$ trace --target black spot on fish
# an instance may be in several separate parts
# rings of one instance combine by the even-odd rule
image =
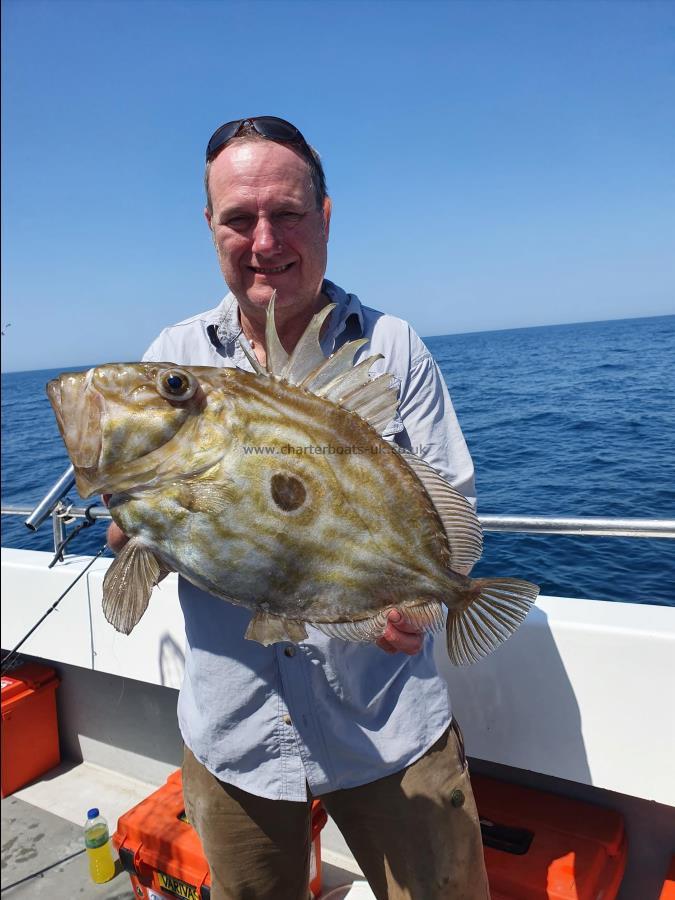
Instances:
[[[271,491],[274,502],[284,511],[292,511],[297,509],[305,503],[306,495],[306,490],[302,482],[296,477],[292,475],[280,474],[274,474],[271,479]]]

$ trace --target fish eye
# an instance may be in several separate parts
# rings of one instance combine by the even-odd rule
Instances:
[[[189,373],[183,370],[174,368],[160,371],[156,378],[156,384],[159,394],[167,400],[174,400],[183,402],[192,398],[197,390],[198,384],[197,380]]]

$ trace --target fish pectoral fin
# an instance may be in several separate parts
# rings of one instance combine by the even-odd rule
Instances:
[[[231,506],[233,494],[229,484],[206,481],[200,481],[196,479],[192,481],[187,481],[180,487],[179,501],[184,508],[193,513],[203,513],[209,515],[221,515]]]
[[[104,579],[102,608],[107,621],[118,631],[128,635],[139,621],[146,610],[153,588],[169,570],[160,561],[155,554],[136,539],[131,539],[124,547],[112,563]]]
[[[450,660],[455,665],[470,664],[489,654],[514,633],[526,616],[539,593],[539,587],[527,581],[509,578],[477,579],[467,579],[470,583],[464,594],[464,603],[458,608],[449,607],[446,626],[447,646]]]
[[[245,639],[254,640],[266,646],[270,645],[276,642],[289,641],[296,643],[308,637],[304,622],[292,620],[267,612],[259,611],[253,617],[245,633]]]

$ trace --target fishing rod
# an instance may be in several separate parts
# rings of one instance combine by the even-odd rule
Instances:
[[[34,533],[47,518],[53,514],[56,507],[75,484],[74,467],[71,465],[66,469],[33,510],[25,521],[25,525]],[[24,636],[15,647],[4,656],[0,665],[0,674],[6,674],[13,666],[20,648],[37,629],[42,623],[58,606],[63,599],[107,548],[106,542],[96,554],[76,577],[61,595],[46,611],[29,631]],[[49,564],[48,568],[52,568],[56,562],[63,559],[63,551],[70,541],[83,529],[93,524],[97,520],[91,515],[89,506],[85,511],[85,520],[56,545],[54,557]]]
[[[107,548],[107,542],[100,549],[55,602],[41,617],[19,642],[2,660],[0,668],[0,674],[6,674],[12,667],[12,665],[18,654],[18,650],[43,622],[58,606],[61,601],[82,577]]]

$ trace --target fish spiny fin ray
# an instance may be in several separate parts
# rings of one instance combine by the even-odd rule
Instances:
[[[239,340],[239,344],[242,350],[252,367],[257,374],[267,377],[268,373],[267,369],[261,365],[256,356],[249,351],[241,340]]]
[[[473,595],[463,607],[455,610],[449,609],[446,628],[448,653],[451,661],[454,665],[470,664],[487,655],[508,638],[523,621],[539,593],[539,586],[516,578],[475,579],[469,591]]]
[[[278,335],[275,319],[275,294],[273,294],[267,309],[266,330],[267,368],[263,369],[242,344],[243,349],[256,372],[268,377],[274,377],[305,390],[357,414],[381,434],[394,416],[398,403],[398,390],[392,375],[385,372],[371,379],[368,371],[382,355],[377,353],[354,366],[354,358],[359,349],[369,342],[367,338],[360,338],[346,343],[330,356],[326,358],[320,346],[320,333],[325,320],[338,304],[329,303],[313,316],[290,356],[285,352]]]
[[[283,347],[277,332],[275,320],[275,311],[276,291],[274,291],[268,305],[267,311],[265,336],[266,350],[267,372],[273,376],[281,376],[289,361],[289,355]]]
[[[145,612],[153,589],[167,571],[153,552],[142,545],[135,539],[131,539],[120,552],[107,571],[103,584],[103,599],[102,608],[107,621],[118,631],[127,635],[132,631]]]
[[[327,623],[321,622],[310,622],[311,625],[329,636],[347,640],[362,642],[371,642],[377,640],[383,633],[386,627],[388,614],[392,608],[387,608],[369,618],[350,622]],[[441,605],[437,601],[414,605],[402,605],[398,608],[403,614],[407,621],[426,632],[435,632],[440,630],[444,623],[444,617]]]
[[[301,383],[301,386],[319,396],[323,396],[323,390],[331,383],[354,368],[354,356],[361,347],[369,341],[365,338],[347,342],[329,357],[324,359],[316,368],[309,373]]]
[[[447,536],[451,557],[449,566],[454,570],[466,574],[482,555],[482,530],[477,516],[470,503],[453,487],[428,463],[409,451],[399,449],[399,453],[421,481],[440,518]]]
[[[383,373],[373,378],[369,376],[369,369],[382,355],[376,354],[360,362],[357,366],[352,365],[356,352],[369,341],[364,338],[348,342],[306,377],[301,386],[317,395],[357,414],[380,433],[393,417],[398,405],[398,393],[396,384],[391,374]]]
[[[289,641],[296,643],[308,637],[304,622],[288,619],[268,612],[260,611],[253,616],[245,634],[246,639],[253,640],[267,646],[276,642]]]
[[[321,366],[327,360],[320,345],[320,332],[327,317],[338,304],[330,303],[323,307],[312,319],[298,342],[281,374],[282,378],[292,384],[301,384],[309,374]]]

